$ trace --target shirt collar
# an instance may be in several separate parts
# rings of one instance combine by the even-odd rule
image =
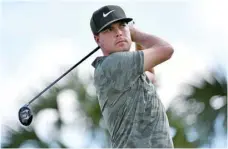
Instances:
[[[103,62],[103,60],[108,56],[100,56],[98,57],[93,61],[91,65],[95,68],[101,63]]]

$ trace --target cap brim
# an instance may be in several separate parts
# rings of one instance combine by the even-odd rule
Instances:
[[[99,33],[106,27],[115,22],[123,20],[124,21],[129,22],[133,20],[132,18],[118,18],[120,19],[116,19],[109,22],[104,25],[97,33]]]

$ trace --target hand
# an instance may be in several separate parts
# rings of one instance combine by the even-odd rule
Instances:
[[[130,31],[131,35],[131,38],[133,42],[135,42],[135,49],[137,50],[141,50],[145,49],[143,46],[138,43],[136,43],[135,41],[135,37],[137,33],[137,29],[135,28],[134,23],[130,23],[129,26]]]
[[[130,23],[132,24],[129,24],[129,29],[131,34],[131,38],[133,42],[135,42],[135,38],[136,30],[134,26],[134,23]]]

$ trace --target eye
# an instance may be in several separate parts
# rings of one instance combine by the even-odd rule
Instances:
[[[123,27],[125,27],[127,24],[125,22],[121,22],[120,26],[121,25]]]
[[[105,28],[104,31],[104,32],[108,32],[112,31],[112,27],[110,26],[109,26]]]

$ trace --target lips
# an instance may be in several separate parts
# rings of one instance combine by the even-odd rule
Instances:
[[[119,40],[115,43],[118,44],[124,42],[126,42],[126,40]]]

